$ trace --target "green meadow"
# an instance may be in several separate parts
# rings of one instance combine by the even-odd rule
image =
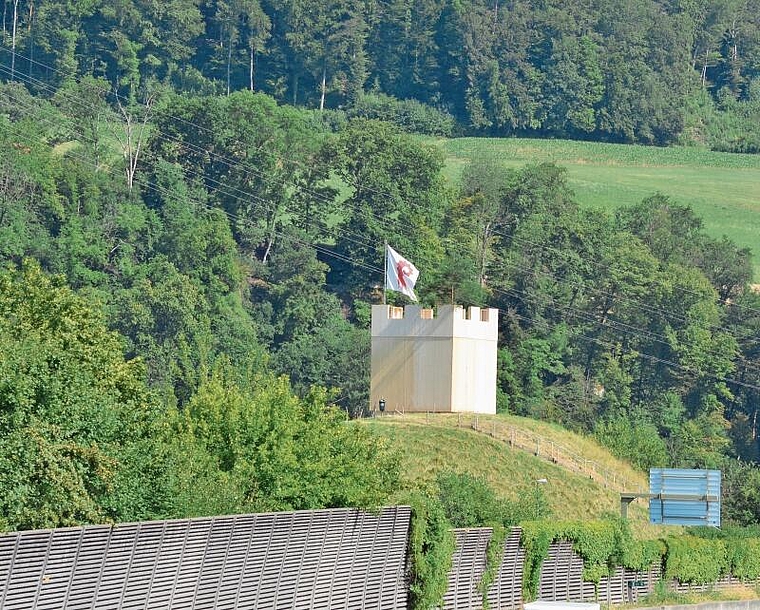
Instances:
[[[466,472],[485,479],[499,496],[513,501],[536,492],[537,479],[546,479],[547,483],[541,489],[555,517],[562,520],[597,519],[609,514],[620,514],[619,489],[606,488],[603,484],[522,450],[509,448],[508,443],[471,430],[467,427],[456,428],[456,417],[441,414],[433,415],[408,414],[403,417],[388,417],[360,421],[374,433],[385,437],[400,450],[402,479],[407,487],[431,488],[438,472],[445,471]],[[493,421],[541,436],[547,443],[554,442],[598,463],[603,467],[624,474],[632,484],[630,491],[641,491],[647,487],[647,474],[635,470],[627,463],[614,457],[592,438],[573,433],[553,424],[515,416],[501,414],[479,417],[486,431]],[[662,527],[648,524],[648,505],[642,501],[631,503],[629,515],[634,530],[643,538],[656,537],[662,533]]]
[[[505,138],[475,138],[435,139],[429,138],[425,140],[440,147],[446,156],[445,174],[451,182],[456,183],[469,160],[476,157],[490,157],[502,162],[505,167],[514,168],[533,163],[552,162],[567,168],[569,181],[578,202],[584,205],[606,210],[636,203],[655,193],[662,193],[678,204],[689,204],[703,220],[706,232],[715,237],[726,235],[740,245],[751,248],[755,256],[755,279],[760,278],[760,155],[721,153],[686,147],[670,147],[666,148],[560,140],[548,140]]]

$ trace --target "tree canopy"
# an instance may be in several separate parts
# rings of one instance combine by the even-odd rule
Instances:
[[[511,169],[482,157],[465,166],[461,185],[444,180],[441,152],[408,131],[541,134],[664,144],[753,114],[757,105],[756,12],[747,1],[707,7],[613,2],[605,7],[472,1],[266,2],[175,0],[170,3],[6,1],[0,81],[0,319],[0,517],[9,528],[155,516],[381,503],[397,482],[392,452],[343,418],[363,414],[368,407],[369,305],[381,297],[383,243],[388,240],[426,272],[418,290],[424,305],[456,301],[500,308],[499,408],[591,432],[617,452],[644,465],[711,466],[759,459],[758,429],[760,296],[751,288],[751,253],[727,239],[710,237],[691,208],[657,194],[611,215],[579,207],[562,168],[549,162]],[[747,476],[731,514],[751,520],[757,477]]]
[[[103,79],[128,99],[137,100],[159,82],[188,93],[230,93],[237,90],[264,91],[281,102],[323,109],[361,107],[366,93],[380,93],[398,100],[414,100],[438,109],[472,132],[505,135],[516,133],[664,144],[683,138],[735,150],[760,150],[758,130],[750,126],[758,117],[757,92],[760,81],[760,8],[755,0],[721,0],[709,3],[606,0],[598,3],[479,0],[382,0],[370,3],[348,0],[273,2],[269,0],[173,0],[158,5],[137,0],[57,2],[50,0],[4,0],[1,58],[6,78],[26,73],[43,83],[64,84],[87,75]],[[746,128],[743,135],[728,127],[736,119]]]

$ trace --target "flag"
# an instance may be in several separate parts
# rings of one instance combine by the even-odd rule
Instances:
[[[386,245],[386,276],[385,287],[390,290],[401,292],[414,301],[418,301],[413,289],[420,273],[415,266],[395,251],[390,246]]]

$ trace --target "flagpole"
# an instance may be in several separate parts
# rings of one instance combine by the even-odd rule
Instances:
[[[388,243],[386,240],[384,243],[383,257],[384,259],[384,270],[383,289],[382,287],[383,295],[383,305],[386,305],[386,297],[387,275],[387,270],[388,248]]]

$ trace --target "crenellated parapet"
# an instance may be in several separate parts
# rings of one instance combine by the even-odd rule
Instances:
[[[411,305],[402,308],[388,305],[372,305],[372,336],[395,337],[459,337],[486,340],[496,340],[498,335],[498,310],[490,308],[482,309],[474,306],[467,308],[451,305],[442,305],[434,309]]]

